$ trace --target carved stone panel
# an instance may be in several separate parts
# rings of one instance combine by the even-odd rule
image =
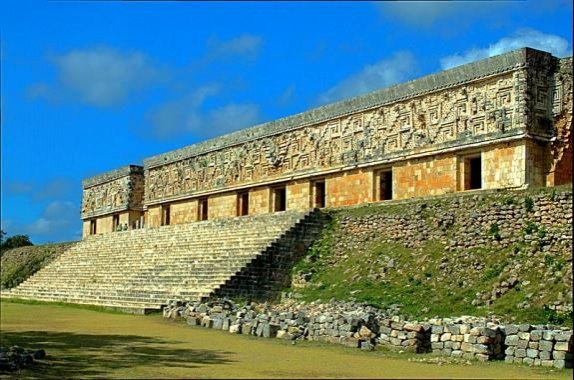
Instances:
[[[224,187],[247,184],[309,172],[319,172],[334,168],[384,159],[394,155],[436,150],[448,144],[490,136],[494,138],[526,128],[521,119],[514,116],[524,105],[524,77],[512,72],[507,72],[496,76],[377,107],[312,125],[214,151],[185,158],[165,165],[148,168],[146,174],[145,203],[150,204],[168,198],[192,195],[197,192],[213,190]],[[540,100],[545,101],[541,91]]]
[[[108,214],[121,211],[134,210],[142,210],[145,185],[142,167],[133,165],[122,168],[85,180],[83,184],[83,192],[81,212],[82,219]]]

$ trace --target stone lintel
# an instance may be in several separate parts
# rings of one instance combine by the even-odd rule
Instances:
[[[130,207],[128,203],[122,205],[113,209],[107,209],[103,211],[91,212],[82,213],[80,218],[84,221],[98,217],[108,216],[114,214],[123,212],[134,211],[138,211],[143,212],[145,208],[136,208]]]
[[[366,94],[320,107],[301,113],[251,127],[179,149],[144,159],[144,166],[146,170],[191,157],[274,135],[295,129],[341,117],[375,107],[423,95],[494,75],[538,65],[543,61],[542,57],[552,57],[550,53],[528,48],[523,48],[503,54],[460,66]]]

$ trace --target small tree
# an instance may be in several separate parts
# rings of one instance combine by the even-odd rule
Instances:
[[[5,239],[6,234],[3,230],[0,233],[0,252],[3,252],[13,248],[21,247],[26,246],[32,246],[33,244],[30,239],[28,235],[16,235],[9,237]]]

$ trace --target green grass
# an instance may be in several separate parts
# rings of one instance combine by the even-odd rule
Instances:
[[[544,378],[567,379],[572,377],[572,370],[558,370],[509,365],[503,363],[433,364],[408,361],[421,359],[436,360],[430,355],[399,354],[382,351],[366,352],[331,344],[303,341],[294,346],[288,341],[230,334],[226,332],[187,326],[184,322],[168,320],[157,315],[145,316],[105,313],[84,309],[56,305],[8,303],[2,301],[0,337],[3,345],[17,344],[27,349],[45,349],[48,356],[20,374],[24,378],[296,378],[477,378]]]
[[[73,246],[74,242],[65,242],[61,243],[22,247],[9,250],[2,253],[0,272],[0,288],[11,288],[16,286],[25,280],[50,262],[59,255],[69,248]]]
[[[126,314],[125,312],[120,310],[116,308],[99,306],[98,305],[78,304],[63,302],[50,302],[46,301],[34,300],[15,298],[1,298],[1,302],[3,303],[9,304],[13,303],[17,304],[36,305],[41,305],[55,307],[63,307],[79,309],[95,311],[104,313],[119,314]]]
[[[561,271],[566,267],[566,258],[571,252],[563,252],[553,255],[537,252],[535,257],[527,256],[528,246],[520,242],[505,248],[493,245],[488,248],[470,248],[454,252],[446,250],[446,241],[424,240],[418,248],[406,248],[403,241],[387,239],[384,231],[370,231],[357,236],[341,227],[341,221],[348,219],[355,220],[375,215],[412,215],[416,207],[415,214],[431,222],[441,211],[443,197],[407,202],[403,201],[329,210],[333,220],[309,251],[307,255],[294,266],[293,273],[313,273],[309,286],[302,289],[284,289],[289,292],[297,292],[304,301],[354,300],[368,303],[383,308],[395,304],[402,304],[401,313],[404,317],[421,319],[438,316],[442,317],[466,315],[485,316],[494,314],[508,321],[535,323],[557,323],[572,327],[572,316],[550,311],[547,306],[556,300],[558,293],[568,296],[571,286],[566,277],[561,281],[545,281],[544,287],[540,288],[541,270]],[[508,204],[531,203],[531,196],[540,193],[556,194],[561,188],[549,189],[531,189],[519,192],[493,192],[494,198],[487,194],[482,194],[475,205],[478,209],[492,207],[493,202]],[[509,279],[511,270],[519,275],[520,280],[515,287],[487,304],[482,300],[478,306],[471,304],[478,294],[485,295],[500,287],[501,282]],[[524,230],[517,233],[538,234],[542,239],[548,232],[530,221],[524,220]],[[501,228],[493,222],[484,232],[483,239],[501,241]],[[454,235],[458,225],[446,226],[446,240],[462,238]],[[390,268],[384,268],[391,257],[395,264]],[[446,268],[441,270],[443,259],[447,261]],[[527,308],[517,308],[521,304],[528,303]],[[514,269],[519,262],[523,267]]]

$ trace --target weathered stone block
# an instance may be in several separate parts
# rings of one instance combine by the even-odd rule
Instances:
[[[518,358],[522,358],[526,357],[526,349],[521,348],[517,348],[519,349],[516,349],[515,354],[514,356]]]
[[[451,339],[451,335],[453,334],[450,333],[443,333],[440,338],[440,341],[443,342],[449,341]]]
[[[242,330],[241,331],[242,325],[240,324],[234,324],[229,326],[229,332],[233,334],[241,334]]]
[[[529,340],[528,342],[528,340],[524,340],[520,339],[518,342],[517,346],[518,348],[522,348],[524,349],[528,347]]]
[[[491,358],[488,355],[484,354],[476,354],[475,357],[478,360],[484,362],[488,361]]]
[[[529,349],[531,348],[527,349],[527,357],[532,358],[537,358],[539,354],[539,351],[534,349]]]
[[[509,346],[517,346],[519,341],[519,339],[517,335],[507,335],[505,339],[505,344]]]
[[[530,340],[533,341],[538,341],[543,338],[542,337],[543,332],[540,330],[532,330],[530,333]]]
[[[550,341],[546,340],[542,340],[540,341],[539,342],[539,349],[543,351],[552,351],[553,349],[554,343]]]
[[[565,364],[566,364],[564,360],[559,359],[555,359],[553,362],[553,366],[556,368],[562,369],[565,368]]]
[[[539,351],[539,355],[540,359],[545,360],[549,360],[553,359],[553,353],[548,351]]]
[[[529,341],[530,339],[530,333],[521,331],[517,334],[519,338],[519,339]]]
[[[568,342],[559,341],[554,344],[554,350],[557,351],[568,351],[568,346],[569,346]]]
[[[552,358],[554,359],[561,360],[565,360],[567,352],[563,351],[553,351],[552,354]],[[549,359],[551,358],[546,358]]]

